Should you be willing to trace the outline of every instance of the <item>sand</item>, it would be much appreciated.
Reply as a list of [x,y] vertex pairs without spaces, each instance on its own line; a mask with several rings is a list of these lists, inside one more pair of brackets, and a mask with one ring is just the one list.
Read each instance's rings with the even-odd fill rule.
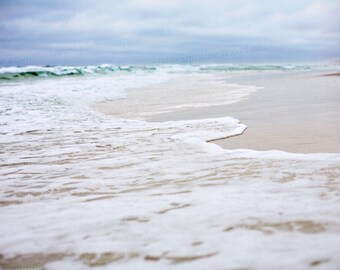
[[[118,117],[137,118],[142,118],[152,122],[160,122],[172,120],[187,120],[230,116],[236,118],[249,127],[241,136],[215,141],[213,142],[224,148],[229,149],[278,150],[297,153],[340,153],[340,110],[340,76],[323,76],[325,75],[340,74],[334,72],[324,73],[306,72],[302,73],[290,72],[251,72],[249,73],[232,73],[220,74],[213,80],[248,85],[260,86],[262,89],[252,93],[237,103],[213,106],[178,108],[168,112],[160,113],[168,101],[174,106],[179,104],[179,100],[195,98],[195,91],[201,95],[207,88],[214,96],[218,91],[211,90],[216,88],[211,78],[195,81],[197,77],[189,77],[173,80],[165,84],[153,86],[145,89],[129,90],[129,99],[102,103],[96,107],[101,111]],[[186,89],[190,89],[190,95],[181,96]],[[143,110],[147,112],[144,115],[140,114]],[[206,99],[210,96],[201,96]]]
[[162,114],[151,117],[148,121],[156,121],[190,119],[194,119],[202,117],[210,117],[231,116],[236,118],[249,127],[242,135],[214,142],[226,149],[280,150],[297,153],[340,153],[340,78],[336,76],[321,76],[317,74],[283,74],[272,76],[257,74],[235,76],[234,81],[260,86],[264,88],[256,92],[239,102],[223,106],[214,106],[207,108],[181,110],[170,114]]

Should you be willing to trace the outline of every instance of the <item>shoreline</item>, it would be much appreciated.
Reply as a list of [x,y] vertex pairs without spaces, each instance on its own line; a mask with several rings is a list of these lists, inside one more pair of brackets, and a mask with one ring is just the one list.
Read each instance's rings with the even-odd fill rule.
[[[337,120],[340,116],[338,109],[340,98],[337,86],[340,73],[325,73],[317,72],[265,73],[236,73],[219,75],[219,79],[231,84],[250,85],[263,88],[252,92],[238,101],[228,104],[197,107],[186,107],[160,113],[154,112],[143,116],[144,120],[151,122],[158,122],[225,117],[229,116],[237,119],[249,128],[241,135],[233,136],[229,138],[210,141],[226,149],[248,149],[261,151],[274,150],[296,153],[340,153],[340,129],[340,125]],[[175,79],[175,83],[171,82],[146,88],[128,91],[129,99],[132,92],[132,99],[136,99],[135,104],[140,105],[138,99],[149,89],[158,90],[160,97],[166,97],[168,91],[174,88],[188,87],[186,79]],[[119,102],[126,106],[127,100],[106,102],[104,108],[97,105],[97,109],[106,114],[122,116],[133,116],[137,114],[119,114]],[[209,88],[210,81],[196,84],[196,91],[201,92],[200,88]]]
[[[285,72],[254,72],[250,74],[228,74],[188,76],[156,85],[164,77],[150,76],[135,82],[137,76],[98,77],[98,79],[42,80],[35,83],[2,85],[4,104],[3,113],[8,122],[2,126],[6,133],[2,138],[1,191],[2,239],[0,243],[0,269],[22,268],[28,265],[41,269],[126,268],[130,269],[147,268],[168,269],[173,267],[195,269],[273,269],[280,261],[284,269],[297,265],[303,270],[322,263],[321,267],[334,268],[340,264],[338,249],[340,242],[339,173],[340,154],[292,154],[278,151],[224,150],[215,144],[205,142],[215,138],[229,137],[226,141],[239,141],[258,129],[261,135],[281,131],[274,127],[292,128],[291,121],[306,130],[290,130],[293,135],[299,134],[309,138],[313,133],[305,133],[309,123],[320,132],[330,132],[324,128],[338,122],[338,77]],[[107,109],[112,110],[114,117],[107,116],[88,107],[95,97],[99,100],[122,97],[123,99],[107,103]],[[232,136],[245,130],[245,125],[226,115],[236,116],[249,126],[243,136]],[[151,87],[122,91],[129,86],[147,85],[148,81],[155,84]],[[230,101],[227,105],[198,107],[204,105]],[[61,100],[46,94],[58,91]],[[145,122],[152,118],[169,122]],[[281,133],[277,137],[279,141],[288,141]],[[255,136],[255,142],[268,142]],[[263,85],[261,89],[246,86]],[[188,108],[188,102],[198,106]],[[59,101],[71,99],[65,104]]]
[[[340,114],[336,109],[336,103],[331,103],[333,97],[339,102],[339,89],[336,88],[337,82],[329,82],[313,77],[309,79],[316,84],[309,83],[309,92],[313,87],[320,89],[314,89],[319,92],[316,98],[309,98],[305,97],[310,93],[304,93],[307,89],[296,87],[294,83],[288,83],[287,88],[291,86],[293,90],[300,92],[297,96],[294,92],[294,98],[301,98],[301,104],[292,105],[292,103],[285,105],[286,109],[282,110],[276,108],[271,110],[274,116],[272,121],[260,121],[260,117],[249,120],[247,129],[241,136],[213,141],[218,145],[227,149],[250,148],[254,150],[280,150],[295,153],[340,153],[340,125],[336,119],[340,119]],[[328,73],[321,76],[332,78],[339,81],[340,73]],[[267,95],[271,92],[267,90],[272,86],[270,83],[264,86],[263,90]],[[257,101],[255,96],[244,102],[250,105]],[[264,104],[257,104],[257,113],[263,113],[263,109],[259,108]],[[280,101],[280,106],[284,103],[285,99]],[[287,90],[282,88],[277,91]],[[276,90],[274,86],[271,90]],[[244,119],[239,119],[242,123]],[[279,123],[275,120],[281,120]],[[268,113],[263,116],[268,116]]]

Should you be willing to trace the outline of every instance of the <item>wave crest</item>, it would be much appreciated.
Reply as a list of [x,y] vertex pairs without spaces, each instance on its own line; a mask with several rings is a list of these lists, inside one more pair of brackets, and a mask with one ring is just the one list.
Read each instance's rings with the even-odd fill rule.
[[105,64],[106,65],[92,66],[37,66],[15,67],[0,67],[0,80],[11,80],[29,78],[43,78],[67,76],[81,76],[93,74],[131,73],[146,73],[158,71],[163,71],[169,73],[205,73],[222,72],[245,71],[272,71],[301,70],[317,70],[326,68],[326,66],[298,65],[236,65],[232,64],[196,65],[148,65],[150,66],[140,65],[120,66]]

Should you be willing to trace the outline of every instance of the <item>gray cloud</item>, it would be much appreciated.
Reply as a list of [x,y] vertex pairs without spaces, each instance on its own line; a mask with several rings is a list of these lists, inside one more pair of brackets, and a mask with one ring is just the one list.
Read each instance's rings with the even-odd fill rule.
[[244,0],[174,0],[170,1],[148,0],[129,0],[101,1],[79,0],[68,1],[64,0],[47,1],[4,0],[0,1],[0,65],[55,64],[92,64],[109,63],[116,64],[141,63],[202,62],[271,62],[318,61],[336,58],[340,55],[339,2],[335,0],[294,0],[282,1]]

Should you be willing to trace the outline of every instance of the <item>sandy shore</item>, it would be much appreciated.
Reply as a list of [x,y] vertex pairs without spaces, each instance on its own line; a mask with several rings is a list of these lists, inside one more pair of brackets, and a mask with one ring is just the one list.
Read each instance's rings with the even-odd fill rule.
[[[215,141],[216,144],[228,149],[279,150],[290,152],[301,153],[340,153],[340,110],[340,79],[337,72],[324,74],[316,73],[294,73],[281,72],[277,73],[255,73],[241,74],[233,73],[231,78],[227,78],[225,82],[259,86],[263,88],[251,94],[237,103],[215,106],[177,109],[171,112],[159,113],[153,107],[144,118],[153,122],[175,120],[183,120],[230,116],[238,119],[249,127],[241,136]],[[98,108],[103,112],[121,117],[125,117],[121,108],[129,108],[129,112],[124,114],[133,117],[137,115],[126,100],[102,103]],[[179,80],[160,86],[153,86],[153,90],[159,89],[157,96],[167,98],[171,89],[186,88],[188,83],[187,79]],[[144,95],[143,106],[135,106],[142,110],[148,108],[145,95],[148,91],[138,90],[129,92],[129,98],[133,104],[140,104],[140,96]],[[205,88],[209,87],[209,81],[194,84],[195,89]],[[152,104],[157,104],[157,97],[152,96],[155,91],[150,91],[150,96],[153,100]],[[323,76],[331,74],[338,76]],[[231,75],[225,74],[225,78]]]
[[[7,269],[141,269],[337,269],[340,264],[339,250],[340,244],[340,185],[339,172],[340,154],[319,154],[299,155],[287,153],[243,151],[225,151],[212,143],[207,144],[203,141],[235,135],[243,131],[245,127],[225,115],[235,116],[250,126],[243,135],[222,142],[230,142],[245,138],[251,148],[271,145],[277,149],[280,144],[299,139],[310,144],[314,135],[322,151],[327,144],[333,147],[336,143],[339,101],[338,94],[339,77],[287,72],[249,72],[241,74],[229,73],[186,75],[162,84],[127,91],[128,98],[105,103],[109,117],[95,112],[86,106],[97,96],[105,99],[107,91],[126,83],[136,79],[136,74],[69,79],[39,80],[34,83],[3,84],[0,92],[5,98],[3,116],[10,115],[9,122],[1,126],[7,133],[1,137],[0,206],[0,269]],[[223,117],[219,119],[173,122],[166,120],[204,118]],[[59,93],[61,98],[71,102],[64,104],[46,93]],[[121,119],[116,117],[146,119],[150,121],[168,121],[159,123]],[[263,85],[262,91],[248,86]],[[98,108],[103,109],[105,104],[99,104]],[[71,100],[70,95],[79,91]],[[328,135],[322,139],[322,132]]]
[[242,101],[229,105],[177,111],[171,114],[156,115],[148,120],[157,121],[199,118],[203,116],[208,117],[233,116],[249,127],[242,135],[214,142],[227,149],[279,150],[299,153],[340,152],[340,110],[340,78],[336,76],[321,76],[317,74],[290,75],[285,74],[280,76],[270,77],[265,76],[243,75],[237,76],[232,80],[264,87],[262,89],[252,94]]

